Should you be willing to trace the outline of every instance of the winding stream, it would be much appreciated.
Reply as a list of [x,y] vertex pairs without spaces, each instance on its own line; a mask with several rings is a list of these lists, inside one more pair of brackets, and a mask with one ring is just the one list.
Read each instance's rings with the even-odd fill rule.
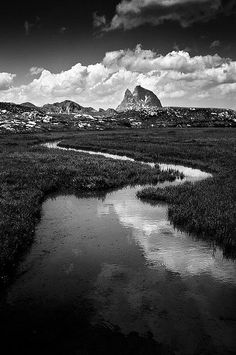
[[[236,352],[236,272],[235,261],[223,258],[222,250],[213,247],[207,242],[196,239],[174,228],[167,219],[167,207],[164,203],[156,206],[144,203],[135,197],[141,186],[129,187],[87,198],[61,194],[47,199],[42,205],[42,218],[36,229],[36,238],[30,252],[20,267],[19,276],[8,292],[6,299],[8,311],[17,314],[23,309],[37,323],[45,313],[53,317],[59,309],[64,309],[69,319],[79,316],[84,304],[89,304],[91,311],[87,314],[88,322],[92,325],[100,325],[110,328],[118,326],[123,335],[135,331],[142,335],[151,334],[156,341],[167,345],[178,354],[190,355],[195,354],[232,354]],[[162,169],[173,167],[185,173],[185,181],[198,181],[210,175],[197,169],[161,164]],[[115,156],[109,154],[80,151],[91,154],[101,154],[108,158],[132,160],[131,158]],[[46,143],[47,148],[67,149],[56,146],[59,143]],[[174,182],[165,182],[159,186],[182,183],[178,180]]]
[[[193,182],[207,178],[212,176],[212,175],[206,172],[200,170],[187,167],[181,165],[171,164],[159,163],[161,170],[165,170],[172,169],[178,170],[180,172],[184,173],[185,177],[185,179],[183,180],[179,180],[178,183],[182,182],[182,183],[187,180]],[[60,141],[55,142],[48,142],[41,145],[50,149],[57,149],[70,151],[74,151],[82,153],[104,156],[104,157],[113,159],[118,160],[130,161],[134,162],[136,161],[132,158],[127,156],[122,155],[118,155],[102,152],[96,152],[94,151],[63,147],[58,145]],[[139,161],[139,163],[144,164],[146,164],[152,167],[154,167],[155,163],[151,162],[143,162]]]

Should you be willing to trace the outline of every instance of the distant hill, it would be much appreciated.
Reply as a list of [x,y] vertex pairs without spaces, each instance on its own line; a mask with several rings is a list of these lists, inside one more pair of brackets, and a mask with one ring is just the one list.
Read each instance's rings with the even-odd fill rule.
[[36,109],[40,108],[30,102],[23,102],[25,103],[21,103],[20,105],[25,107],[29,107],[35,109]]
[[63,114],[74,114],[89,115],[93,116],[96,115],[101,116],[99,115],[106,116],[110,116],[116,113],[117,112],[113,109],[109,109],[105,110],[101,109],[98,111],[92,107],[84,107],[73,101],[69,100],[66,100],[62,102],[58,102],[51,104],[47,104],[42,106],[41,109],[48,113]]
[[40,107],[35,105],[30,102],[26,102],[19,104],[8,102],[0,102],[0,110],[6,110],[9,112],[21,114],[20,113],[35,111],[40,113],[49,114],[62,114],[73,115],[77,114],[82,115],[101,116],[108,117],[113,115],[117,113],[115,109],[109,108],[105,110],[101,108],[97,110],[92,107],[84,107],[77,103],[73,101],[69,100],[63,101],[50,104],[46,104]]
[[149,108],[158,108],[162,107],[161,103],[157,96],[151,91],[140,86],[136,86],[132,94],[128,88],[125,93],[124,98],[117,108],[117,111],[121,112],[129,110],[134,110],[138,111],[142,109]]
[[17,114],[21,114],[27,110],[29,112],[34,110],[34,108],[29,106],[24,106],[22,105],[9,102],[0,102],[0,110],[5,110],[9,112],[11,112]]
[[115,109],[111,108],[105,109],[107,110],[100,108],[98,112],[99,115],[107,117],[115,115],[117,112]]
[[42,109],[47,112],[52,113],[65,113],[69,114],[74,113],[80,113],[82,108],[82,106],[74,102],[69,100],[66,100],[62,102],[58,102],[51,104],[46,104],[42,106]]

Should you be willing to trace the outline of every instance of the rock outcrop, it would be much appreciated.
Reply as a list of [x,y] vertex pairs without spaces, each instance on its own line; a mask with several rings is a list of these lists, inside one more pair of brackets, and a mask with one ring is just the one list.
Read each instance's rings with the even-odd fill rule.
[[65,101],[51,104],[47,104],[43,106],[42,107],[43,110],[50,113],[61,113],[59,114],[67,113],[65,114],[77,113],[81,112],[81,108],[83,108],[78,104],[74,102],[69,100],[65,100]]
[[133,110],[137,110],[149,108],[155,108],[162,107],[161,103],[157,96],[151,91],[140,86],[136,86],[132,94],[128,88],[125,93],[124,98],[121,103],[117,108],[117,111],[121,112],[122,111]]

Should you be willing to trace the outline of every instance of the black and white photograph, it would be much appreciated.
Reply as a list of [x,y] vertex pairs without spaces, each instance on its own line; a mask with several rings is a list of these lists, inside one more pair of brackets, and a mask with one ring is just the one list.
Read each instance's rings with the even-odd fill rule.
[[236,0],[96,0],[78,1],[39,0],[2,1],[0,8],[0,355],[236,355]]

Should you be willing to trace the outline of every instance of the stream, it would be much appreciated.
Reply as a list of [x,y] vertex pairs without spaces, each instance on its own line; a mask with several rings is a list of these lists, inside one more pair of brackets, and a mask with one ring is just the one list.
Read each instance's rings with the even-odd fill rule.
[[[4,306],[4,320],[15,319],[9,326],[12,335],[16,334],[20,349],[25,347],[27,342],[32,353],[40,353],[39,345],[49,349],[51,354],[88,354],[80,350],[83,337],[88,341],[96,339],[90,328],[100,326],[108,332],[116,331],[125,336],[135,332],[141,337],[148,337],[157,342],[163,344],[172,353],[180,355],[215,354],[236,354],[236,261],[224,258],[221,249],[174,228],[167,218],[167,204],[159,204],[155,206],[143,202],[136,197],[136,192],[142,187],[138,186],[132,187],[128,186],[114,191],[79,197],[63,194],[51,196],[43,203],[41,219],[36,229],[35,241],[20,267],[17,278],[6,294]],[[211,176],[197,169],[167,164],[160,164],[161,169],[174,168],[186,174],[184,179],[157,185],[164,186],[182,183],[188,181],[194,182]],[[115,156],[110,154],[77,150],[78,152],[103,155],[108,158],[134,160],[128,157]],[[70,149],[59,147],[56,142],[44,144],[49,148]],[[63,343],[73,347],[73,351],[59,350]],[[56,341],[59,345],[54,353],[51,348]],[[77,332],[80,327],[85,329],[82,334]],[[81,351],[73,352],[76,347]],[[116,353],[111,349],[110,354]]]

